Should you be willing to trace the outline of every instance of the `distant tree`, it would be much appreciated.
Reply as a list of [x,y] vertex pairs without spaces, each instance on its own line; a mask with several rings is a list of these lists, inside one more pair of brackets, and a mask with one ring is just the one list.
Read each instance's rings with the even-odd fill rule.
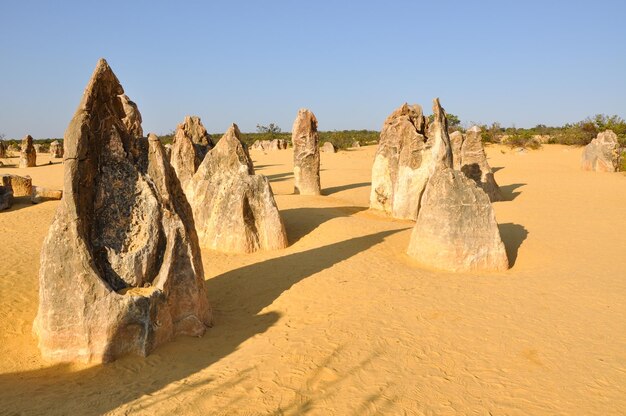
[[4,140],[5,138],[5,134],[1,133],[0,134],[0,140]]
[[256,128],[258,133],[265,134],[273,135],[276,134],[281,133],[281,128],[273,123],[271,123],[267,126],[257,124]]

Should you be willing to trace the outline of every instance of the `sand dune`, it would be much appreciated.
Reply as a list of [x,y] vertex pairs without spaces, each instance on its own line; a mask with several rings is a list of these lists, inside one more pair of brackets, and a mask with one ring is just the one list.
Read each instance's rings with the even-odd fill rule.
[[[32,206],[27,199],[19,200],[10,211],[0,212],[0,414],[73,414],[310,415],[546,414],[620,415],[626,411],[626,175],[584,172],[579,169],[580,149],[549,144],[541,150],[518,153],[496,145],[487,150],[496,178],[509,200],[493,204],[513,269],[494,274],[455,274],[424,270],[405,254],[413,222],[393,220],[367,209],[374,146],[321,155],[322,196],[293,196],[292,151],[251,151],[257,171],[269,177],[289,235],[290,246],[284,250],[237,256],[203,250],[209,296],[215,312],[215,326],[202,338],[180,338],[162,347],[147,358],[127,357],[105,366],[51,365],[42,361],[30,329],[37,309],[37,277],[41,245],[58,202],[52,201]],[[0,167],[0,173],[30,174],[35,185],[62,188],[62,163],[23,169]],[[49,162],[46,155],[38,155],[40,165]]]

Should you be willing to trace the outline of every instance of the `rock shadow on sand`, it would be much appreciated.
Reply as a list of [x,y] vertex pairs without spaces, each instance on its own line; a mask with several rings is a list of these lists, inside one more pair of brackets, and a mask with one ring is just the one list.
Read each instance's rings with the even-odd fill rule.
[[[244,341],[267,330],[277,322],[281,315],[275,312],[259,313],[270,305],[285,291],[300,281],[370,248],[400,230],[391,230],[353,238],[305,251],[278,257],[230,271],[209,279],[206,283],[211,303],[214,309],[215,325],[201,338],[181,337],[158,348],[149,357],[126,356],[112,363],[74,371],[71,364],[57,364],[49,367],[22,372],[0,374],[0,402],[7,414],[67,414],[98,415],[109,412],[141,397],[149,401],[153,393],[196,374],[237,350]],[[213,386],[214,379],[209,375],[193,383],[193,387],[219,394],[234,387],[231,382]],[[143,401],[129,410],[144,410]],[[245,379],[245,373],[233,381]]]
[[510,268],[514,267],[517,257],[519,248],[528,235],[529,234],[523,225],[511,223],[498,224],[501,237],[506,249],[507,255],[509,262]]
[[371,182],[363,182],[359,183],[356,183],[333,187],[323,189],[321,193],[323,194],[321,195],[329,195],[343,191],[362,187],[371,186]]
[[513,184],[502,186],[500,186],[500,189],[504,198],[504,201],[512,201],[522,192],[515,192],[516,190],[517,189],[521,187],[526,185],[526,183],[515,183],[517,184]]
[[351,216],[357,213],[369,209],[365,207],[349,206],[343,207],[307,208],[294,208],[281,211],[281,216],[284,222],[289,242],[289,245],[293,245],[305,236],[313,231],[322,224],[334,218],[347,217]]

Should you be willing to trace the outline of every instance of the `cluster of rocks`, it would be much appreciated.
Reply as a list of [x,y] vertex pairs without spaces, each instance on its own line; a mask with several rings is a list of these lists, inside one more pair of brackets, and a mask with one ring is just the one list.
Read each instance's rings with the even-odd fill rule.
[[44,357],[57,361],[109,361],[128,353],[146,355],[157,346],[180,334],[200,336],[211,323],[211,310],[208,303],[201,256],[191,210],[161,143],[156,136],[139,137],[140,125],[129,120],[122,87],[106,61],[100,60],[87,86],[80,104],[65,134],[65,183],[64,195],[43,245],[39,277],[39,307],[33,328],[39,339],[39,347]]
[[583,170],[600,172],[615,172],[620,170],[621,161],[624,151],[620,146],[617,135],[610,129],[600,133],[584,148],[581,160],[581,167]]
[[61,200],[63,192],[60,190],[56,190],[38,186],[33,186],[31,177],[9,174],[0,175],[2,187],[5,188],[2,192],[5,196],[5,201],[0,204],[0,210],[6,209],[11,207],[13,202],[13,197],[29,197],[31,202],[35,204],[47,200]]
[[409,254],[423,264],[440,269],[455,271],[504,270],[508,268],[508,261],[491,204],[491,200],[502,200],[502,195],[486,159],[478,128],[472,128],[465,136],[459,133],[449,137],[445,112],[436,98],[433,105],[434,121],[430,126],[420,106],[404,104],[393,112],[384,122],[372,171],[372,187],[369,207],[383,211],[396,218],[416,220],[408,250]]
[[288,144],[287,140],[281,139],[275,139],[271,140],[257,140],[252,144],[251,149],[255,149],[265,151],[284,150],[288,148]]
[[462,171],[453,169],[453,155],[445,113],[436,98],[433,105],[434,121],[428,132],[431,137],[430,154],[431,167],[426,185],[418,205],[418,214],[412,233],[407,253],[423,264],[439,269],[454,271],[502,271],[508,269],[509,263],[489,197],[478,185],[475,179],[467,177]]
[[[227,252],[245,253],[285,248],[289,242],[268,178],[255,173],[251,157],[234,123],[215,145],[198,117],[189,116],[177,127],[170,154],[153,133],[144,138],[139,107],[126,96],[120,83],[106,61],[100,59],[64,137],[65,155],[64,195],[45,240],[41,254],[39,307],[33,328],[44,357],[58,361],[108,362],[128,353],[144,355],[179,334],[201,336],[211,324],[211,311],[207,298],[200,247]],[[416,220],[407,252],[425,265],[448,270],[503,270],[509,266],[490,201],[502,198],[480,143],[480,130],[472,129],[465,135],[449,137],[445,112],[436,98],[433,108],[434,120],[431,126],[419,106],[403,105],[386,119],[373,168],[371,206],[394,216]],[[320,151],[337,151],[329,141],[320,148],[316,117],[310,110],[300,109],[292,127],[295,194],[320,195]],[[0,205],[19,194],[28,193],[35,198],[51,197],[53,191],[31,186],[32,182],[3,177],[0,184]],[[258,141],[251,147],[266,150],[287,148],[286,140]],[[59,142],[51,144],[51,155],[64,154]],[[26,138],[23,153],[29,155]]]

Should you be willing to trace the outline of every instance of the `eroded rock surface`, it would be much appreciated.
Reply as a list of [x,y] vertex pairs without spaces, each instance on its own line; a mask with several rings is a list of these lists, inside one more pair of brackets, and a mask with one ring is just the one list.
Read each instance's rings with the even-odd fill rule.
[[479,126],[474,126],[467,131],[465,136],[458,132],[450,133],[450,138],[453,156],[453,166],[455,170],[459,170],[476,183],[489,197],[492,202],[503,200],[503,195],[496,181],[492,170],[487,160],[487,157],[482,143],[481,132]]
[[389,115],[385,121],[381,131],[379,144],[372,169],[372,182],[370,200],[370,208],[381,210],[396,218],[416,220],[420,199],[427,182],[434,168],[434,161],[432,157],[432,141],[427,138],[426,133],[428,122],[419,105],[409,105],[405,103]]
[[36,150],[33,144],[33,138],[28,134],[22,141],[21,145],[19,163],[18,167],[21,168],[32,167],[36,167]]
[[32,180],[30,176],[22,176],[10,174],[1,175],[4,182],[9,182],[11,186],[13,192],[13,196],[16,197],[31,196],[33,187]]
[[191,211],[159,140],[153,134],[148,138],[139,138],[126,127],[122,100],[123,88],[105,60],[100,60],[88,84],[80,104],[65,133],[65,167],[64,194],[42,248],[40,272],[39,307],[33,329],[38,336],[42,355],[49,360],[104,362],[128,353],[146,355],[157,346],[180,334],[201,336],[212,321],[204,283],[202,262]]
[[423,264],[434,268],[456,272],[463,271],[500,271],[508,269],[509,265],[504,245],[501,239],[494,212],[487,194],[470,179],[460,172],[453,169],[451,141],[448,135],[445,112],[436,98],[433,107],[434,121],[429,130],[433,140],[432,144],[435,168],[429,178],[421,199],[419,213],[411,237],[407,253]]
[[170,161],[181,183],[181,186],[185,189],[208,151],[214,146],[211,137],[203,126],[199,117],[195,116],[186,116],[184,121],[178,125],[175,134],[170,153]]
[[122,120],[128,131],[131,135],[137,138],[143,137],[142,118],[137,106],[126,94],[122,94],[119,98],[120,98],[123,108],[125,114]]
[[321,191],[320,186],[320,167],[319,136],[317,130],[318,123],[314,114],[309,109],[300,109],[292,128],[292,140],[294,156],[294,191],[296,194],[309,195],[320,195]]
[[53,158],[62,158],[63,156],[63,146],[59,141],[55,140],[50,145],[50,156]]
[[616,134],[610,129],[600,133],[584,148],[581,160],[581,166],[583,170],[601,172],[614,172],[618,171],[620,164],[620,152],[618,139]]
[[262,175],[255,175],[253,165],[247,150],[241,141],[239,129],[234,123],[215,146],[207,155],[190,182],[186,192],[193,210],[194,218],[201,246],[220,251],[246,253],[262,250],[280,249],[287,246],[286,232],[268,180]]

